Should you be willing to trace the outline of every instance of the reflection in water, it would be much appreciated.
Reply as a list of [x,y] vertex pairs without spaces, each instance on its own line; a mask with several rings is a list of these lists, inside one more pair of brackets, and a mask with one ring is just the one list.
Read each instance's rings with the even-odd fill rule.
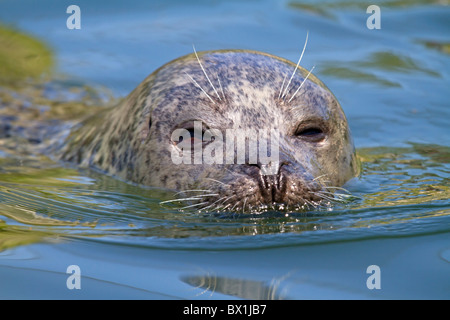
[[186,275],[181,278],[182,281],[196,288],[205,289],[196,295],[198,296],[202,296],[206,295],[213,296],[214,293],[219,293],[244,299],[253,300],[281,300],[286,299],[281,290],[280,286],[282,279],[274,279],[270,282],[242,279],[237,279],[226,277],[221,277],[214,274],[207,273],[202,275]]
[[398,53],[386,52],[374,52],[362,61],[340,62],[342,61],[329,61],[321,65],[322,74],[341,79],[345,79],[359,81],[376,84],[387,87],[402,87],[401,83],[393,81],[392,77],[382,77],[376,75],[380,73],[380,69],[390,73],[418,74],[423,73],[433,77],[443,77],[439,72],[425,68],[421,65],[421,61],[415,61],[410,57]]
[[53,55],[50,49],[40,41],[30,36],[9,28],[4,27],[0,23],[0,85],[18,85],[18,82],[28,78],[37,78],[49,71],[54,63],[53,59]]
[[19,226],[11,226],[7,225],[4,221],[0,220],[0,252],[5,250],[11,248],[22,245],[26,245],[32,243],[42,241],[48,237],[55,237],[55,234],[50,232],[34,231],[31,226],[27,228]]
[[364,202],[361,207],[368,207],[409,205],[441,203],[446,203],[450,194],[448,177],[450,166],[450,147],[435,145],[428,145],[413,143],[410,148],[394,148],[382,147],[360,150],[361,157],[366,161],[364,179],[368,182],[374,183],[379,182],[380,186],[379,191],[364,195]]

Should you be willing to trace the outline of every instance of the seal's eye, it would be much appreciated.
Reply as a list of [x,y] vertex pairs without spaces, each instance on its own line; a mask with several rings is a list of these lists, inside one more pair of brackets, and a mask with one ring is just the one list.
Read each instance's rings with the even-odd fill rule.
[[[189,132],[190,138],[190,143],[193,144],[199,143],[203,143],[204,142],[200,139],[196,137],[194,128],[184,128]],[[183,141],[183,136],[180,136],[180,140],[177,142],[180,143]],[[203,134],[200,136],[201,137]]]
[[325,133],[324,132],[321,128],[312,126],[311,127],[299,128],[295,134],[298,137],[310,142],[318,142],[322,141],[325,137]]
[[211,136],[211,132],[210,131],[215,129],[209,129],[209,126],[202,122],[197,120],[187,121],[178,125],[173,131],[171,137],[172,144],[177,145],[180,149],[192,147],[200,145],[203,147],[215,140],[214,139],[215,135]]

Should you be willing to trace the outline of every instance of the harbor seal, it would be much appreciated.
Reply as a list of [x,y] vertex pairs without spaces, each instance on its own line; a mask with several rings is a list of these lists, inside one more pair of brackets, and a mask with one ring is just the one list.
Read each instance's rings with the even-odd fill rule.
[[[226,50],[199,52],[195,52],[163,65],[150,75],[116,107],[103,111],[79,125],[71,134],[58,153],[60,159],[99,169],[118,177],[139,184],[170,189],[178,191],[185,208],[209,211],[225,210],[249,212],[260,212],[271,208],[293,210],[315,207],[334,198],[333,193],[359,172],[354,146],[345,115],[338,101],[326,86],[309,71],[285,59],[261,52],[241,50]],[[277,160],[265,164],[258,160],[252,163],[247,155],[242,163],[234,162],[211,163],[204,161],[175,163],[173,156],[188,150],[179,147],[183,139],[173,134],[176,129],[192,134],[183,140],[205,151],[214,139],[199,137],[193,132],[197,127],[203,135],[208,130],[259,130],[277,132]],[[268,174],[263,171],[266,165],[272,169]],[[225,138],[224,145],[231,142]]]

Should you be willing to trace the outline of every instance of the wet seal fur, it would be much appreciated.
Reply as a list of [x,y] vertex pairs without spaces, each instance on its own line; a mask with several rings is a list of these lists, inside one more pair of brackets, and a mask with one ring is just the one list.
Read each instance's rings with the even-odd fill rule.
[[[185,201],[185,207],[209,211],[225,210],[258,211],[274,208],[295,210],[314,207],[336,199],[334,193],[347,181],[358,174],[359,168],[351,135],[343,110],[335,97],[323,83],[303,68],[287,60],[261,52],[238,50],[223,50],[190,54],[168,63],[151,74],[127,97],[116,107],[102,112],[81,124],[72,132],[58,154],[62,160],[74,162],[84,166],[95,167],[120,178],[140,184],[171,189],[180,191],[181,202]],[[206,128],[225,129],[277,129],[280,133],[279,164],[277,174],[269,176],[261,174],[261,166],[257,164],[174,164],[171,158],[171,151],[178,146],[170,139],[173,131],[178,128],[185,128],[194,121],[201,121]]]

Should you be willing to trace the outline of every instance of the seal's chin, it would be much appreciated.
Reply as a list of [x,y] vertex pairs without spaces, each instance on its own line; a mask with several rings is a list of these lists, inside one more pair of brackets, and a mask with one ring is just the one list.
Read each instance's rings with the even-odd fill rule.
[[261,213],[268,211],[272,211],[293,212],[315,210],[329,205],[332,198],[331,192],[326,191],[326,187],[322,185],[313,179],[309,181],[295,180],[285,175],[262,175],[254,176],[242,175],[227,182],[211,179],[211,183],[206,186],[180,193],[179,203],[187,205],[181,207],[181,209],[191,209],[202,212]]

